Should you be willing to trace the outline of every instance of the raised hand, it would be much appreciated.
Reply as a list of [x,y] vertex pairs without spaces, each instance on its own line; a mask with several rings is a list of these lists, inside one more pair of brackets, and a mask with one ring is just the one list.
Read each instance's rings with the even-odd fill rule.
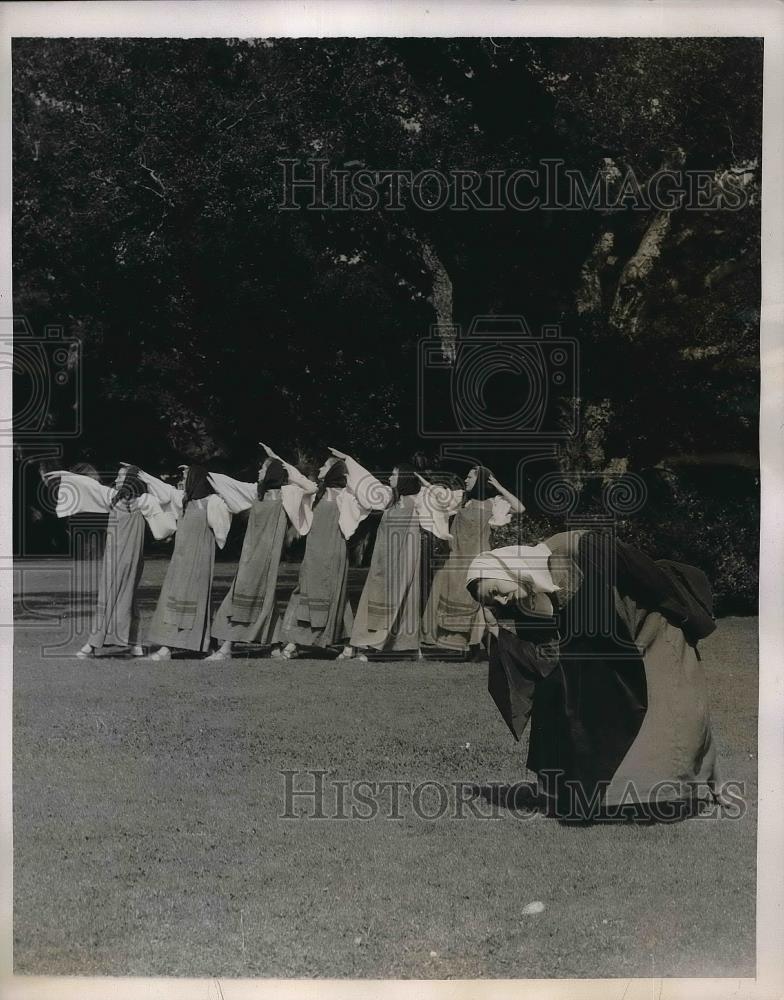
[[340,451],[332,447],[327,448],[331,454],[335,457],[341,460],[346,460],[349,456],[345,453]]
[[258,442],[260,446],[264,449],[269,458],[281,460],[279,456],[267,445],[262,442]]

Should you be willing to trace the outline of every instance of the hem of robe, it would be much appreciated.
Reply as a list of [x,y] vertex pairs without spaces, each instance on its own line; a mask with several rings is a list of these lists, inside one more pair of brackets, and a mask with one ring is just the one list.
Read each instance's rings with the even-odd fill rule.
[[373,649],[378,651],[407,652],[415,651],[421,647],[421,636],[408,633],[399,634],[391,630],[369,630],[351,635],[351,645],[356,647]]
[[297,645],[322,648],[348,644],[354,623],[354,615],[350,603],[346,599],[342,614],[331,630],[327,624],[321,628],[315,628],[305,619],[298,617],[300,607],[303,603],[297,587],[293,592],[279,631],[280,642],[291,642]]
[[107,629],[98,628],[91,633],[85,642],[96,648],[100,648],[106,646],[128,646],[141,644],[141,622],[136,625],[135,631],[131,626],[124,636],[118,632],[113,632]]
[[263,645],[271,645],[280,641],[280,633],[282,621],[282,617],[276,608],[271,615],[266,613],[262,615],[254,622],[250,623],[236,622],[229,616],[218,617],[220,610],[216,614],[212,629],[212,637],[222,642],[227,641]]
[[443,632],[439,631],[437,635],[428,634],[422,638],[422,645],[435,648],[441,648],[451,650],[464,651],[481,644],[481,639],[469,642],[470,637],[466,633],[458,632]]
[[209,615],[207,615],[201,627],[195,626],[189,629],[180,629],[175,625],[167,625],[150,632],[147,639],[148,644],[163,646],[200,652],[208,652],[210,645]]
[[423,628],[422,644],[446,649],[464,651],[481,645],[487,629],[486,623],[480,611],[469,628],[450,628],[443,620],[436,623],[435,627],[428,626]]

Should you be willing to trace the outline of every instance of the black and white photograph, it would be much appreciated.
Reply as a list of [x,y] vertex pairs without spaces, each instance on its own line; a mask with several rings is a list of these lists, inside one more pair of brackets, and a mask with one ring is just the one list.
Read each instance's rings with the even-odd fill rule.
[[[7,491],[8,683],[12,712],[12,992],[42,977],[169,977],[209,980],[217,1000],[242,980],[653,980],[717,980],[755,985],[766,864],[758,850],[760,787],[780,798],[780,772],[761,782],[760,706],[770,706],[760,668],[761,424],[763,237],[774,179],[763,173],[763,108],[769,41],[752,16],[706,30],[601,32],[585,6],[571,33],[508,18],[458,34],[403,21],[398,32],[329,28],[285,29],[286,4],[260,4],[233,32],[192,29],[202,4],[64,4],[48,25],[8,38],[11,303],[3,301],[3,367],[14,392],[3,436]],[[88,7],[170,8],[172,29],[126,32],[78,30],[67,17]]]

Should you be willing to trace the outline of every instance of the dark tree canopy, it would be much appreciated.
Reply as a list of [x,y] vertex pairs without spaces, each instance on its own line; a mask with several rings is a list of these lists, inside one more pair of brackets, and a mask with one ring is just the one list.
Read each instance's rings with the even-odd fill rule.
[[[158,468],[197,458],[237,470],[251,463],[260,436],[290,455],[315,455],[330,443],[383,465],[437,447],[416,435],[417,343],[438,319],[467,325],[476,314],[523,314],[531,326],[557,322],[582,345],[581,434],[562,458],[567,465],[644,467],[686,461],[753,465],[756,452],[762,44],[755,39],[377,39],[165,40],[21,39],[14,42],[14,308],[36,328],[57,322],[82,342],[84,361],[83,437],[69,446],[70,456],[106,468],[125,458]],[[281,211],[283,158],[323,158],[330,169],[511,171],[555,158],[590,178],[603,171],[621,181],[630,170],[641,183],[663,167],[707,171],[721,184],[730,178],[745,195],[742,210],[423,211],[407,201],[401,211]]]

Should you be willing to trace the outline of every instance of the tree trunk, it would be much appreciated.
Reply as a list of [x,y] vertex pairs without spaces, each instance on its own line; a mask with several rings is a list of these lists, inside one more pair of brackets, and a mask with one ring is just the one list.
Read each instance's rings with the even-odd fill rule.
[[453,289],[451,280],[445,266],[436,253],[432,245],[425,240],[419,240],[421,258],[432,275],[433,281],[432,292],[429,299],[435,310],[439,334],[441,338],[444,357],[453,363],[456,356],[456,331],[453,318]]
[[602,283],[602,273],[610,261],[616,259],[611,257],[614,246],[614,234],[610,231],[604,231],[600,235],[592,252],[582,265],[580,277],[580,284],[576,297],[576,303],[578,314],[588,314],[600,312],[603,304]]
[[611,324],[631,337],[637,330],[644,294],[645,282],[660,255],[663,244],[670,230],[672,212],[662,211],[657,213],[645,232],[636,252],[627,262],[620,275],[614,301],[610,313]]

